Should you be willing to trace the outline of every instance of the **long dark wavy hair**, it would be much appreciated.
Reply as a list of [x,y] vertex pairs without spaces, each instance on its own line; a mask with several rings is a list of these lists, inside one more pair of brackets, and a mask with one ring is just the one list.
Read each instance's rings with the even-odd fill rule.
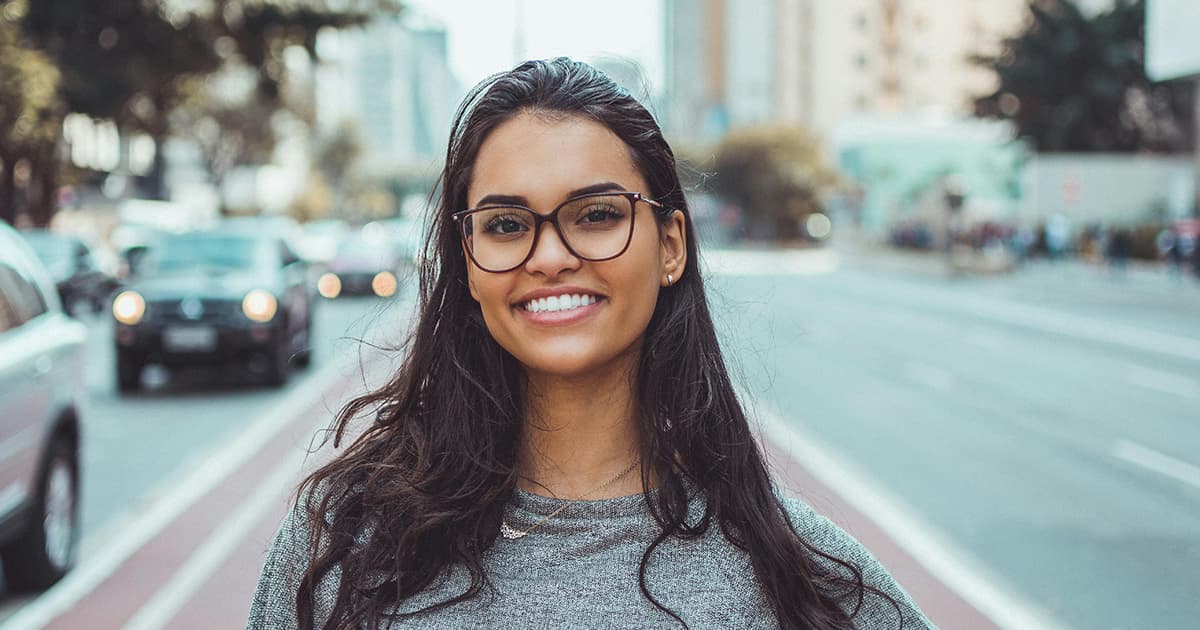
[[[516,488],[518,446],[523,421],[519,363],[493,340],[468,289],[466,263],[450,213],[467,208],[467,192],[479,147],[497,126],[521,112],[587,117],[604,125],[625,142],[654,199],[685,214],[689,268],[672,286],[661,289],[637,365],[635,396],[645,501],[662,531],[642,554],[638,582],[644,598],[682,623],[646,586],[646,566],[658,546],[671,537],[698,537],[713,526],[749,556],[758,581],[782,628],[850,628],[867,592],[887,596],[864,583],[859,569],[806,543],[791,526],[726,370],[706,301],[693,227],[672,152],[653,117],[629,92],[589,65],[560,58],[527,62],[484,81],[469,93],[455,116],[420,273],[418,316],[400,368],[387,385],[349,401],[333,421],[334,442],[341,443],[354,419],[374,413],[376,420],[333,461],[311,474],[299,489],[311,519],[313,559],[296,593],[300,628],[314,628],[314,595],[323,578],[340,575],[331,614],[323,628],[375,627],[395,616],[396,605],[427,588],[452,567],[466,568],[471,580],[465,592],[422,611],[437,610],[475,597],[490,584],[480,557],[497,539],[503,513]],[[688,523],[688,501],[699,490],[705,501],[702,519]]]

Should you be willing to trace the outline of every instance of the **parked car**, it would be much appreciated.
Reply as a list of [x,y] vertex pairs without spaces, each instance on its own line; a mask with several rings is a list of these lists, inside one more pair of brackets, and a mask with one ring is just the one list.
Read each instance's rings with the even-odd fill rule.
[[122,393],[137,390],[144,366],[153,362],[168,368],[204,364],[244,365],[274,386],[283,385],[293,365],[309,364],[312,302],[304,265],[280,236],[219,230],[164,235],[149,248],[134,279],[113,299],[112,312],[115,322],[117,386]]
[[373,295],[386,298],[394,296],[398,290],[400,281],[412,265],[404,251],[395,240],[379,233],[347,237],[340,244],[336,254],[327,264],[317,281],[317,289],[321,296],[331,299],[344,295]]
[[70,314],[79,315],[86,309],[99,312],[105,310],[112,295],[119,286],[114,269],[106,268],[99,259],[98,253],[79,237],[55,233],[45,230],[29,230],[22,233],[25,239],[49,271],[54,281],[61,302]]
[[0,555],[8,589],[19,592],[46,589],[67,573],[74,563],[79,535],[80,419],[86,329],[84,325],[64,314],[49,273],[16,231],[0,222]]

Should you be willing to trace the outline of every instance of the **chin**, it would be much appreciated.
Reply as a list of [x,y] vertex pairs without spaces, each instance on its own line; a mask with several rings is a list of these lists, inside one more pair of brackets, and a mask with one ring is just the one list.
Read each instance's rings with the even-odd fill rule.
[[620,362],[621,357],[627,356],[627,351],[614,354],[602,352],[596,348],[580,347],[574,344],[559,344],[549,343],[541,346],[532,352],[528,347],[525,352],[512,352],[513,356],[529,371],[566,378],[588,376],[612,367]]

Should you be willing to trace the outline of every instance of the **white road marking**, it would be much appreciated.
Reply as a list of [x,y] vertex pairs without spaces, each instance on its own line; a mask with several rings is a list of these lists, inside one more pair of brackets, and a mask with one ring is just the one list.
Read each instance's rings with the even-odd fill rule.
[[[903,295],[910,301],[914,296],[924,305],[935,305],[956,311],[969,313],[982,319],[1020,326],[1084,340],[1173,356],[1200,362],[1200,339],[1152,331],[1119,323],[1055,311],[1050,309],[981,296],[958,293],[950,295],[945,292],[918,287],[903,287]],[[869,289],[872,298],[878,299],[885,293],[899,295],[896,285],[877,284]],[[849,272],[864,277],[869,276],[856,272]]]
[[1128,367],[1127,378],[1130,383],[1149,389],[1190,399],[1200,399],[1200,380],[1192,379],[1173,373],[1137,366]]
[[61,581],[5,621],[4,630],[19,630],[41,628],[66,611],[108,578],[133,554],[161,532],[172,521],[258,452],[292,420],[315,403],[355,362],[357,355],[343,355],[340,360],[332,361],[291,391],[239,434],[238,439],[215,447],[205,459],[206,464],[191,471],[172,492],[165,494],[144,513],[129,523],[93,555],[76,567]]
[[705,253],[702,258],[705,273],[735,276],[812,275],[831,273],[840,267],[841,262],[838,254],[830,248],[800,250],[711,250]]
[[1117,458],[1171,478],[1200,489],[1200,467],[1194,465],[1133,442],[1126,440],[1120,440],[1113,446],[1112,453]]
[[1023,630],[1059,630],[1066,627],[1046,611],[1023,598],[968,554],[935,530],[899,500],[869,480],[867,476],[801,429],[787,422],[780,413],[760,399],[748,408],[757,410],[765,436],[782,448],[840,497],[870,519],[944,584],[1000,627]]
[[194,595],[207,580],[223,563],[254,526],[271,509],[284,509],[285,505],[273,499],[289,485],[299,482],[306,452],[302,451],[293,457],[287,457],[224,522],[219,528],[194,550],[177,572],[151,597],[125,626],[123,630],[156,630],[164,627]]
[[951,372],[928,364],[914,361],[909,361],[904,364],[904,374],[913,381],[931,388],[943,391],[949,391],[955,387],[955,377]]

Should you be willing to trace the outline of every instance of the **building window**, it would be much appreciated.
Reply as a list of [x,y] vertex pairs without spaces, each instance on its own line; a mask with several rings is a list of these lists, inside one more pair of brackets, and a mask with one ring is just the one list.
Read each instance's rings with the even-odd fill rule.
[[860,69],[866,69],[869,64],[868,56],[864,53],[858,53],[855,58],[855,65]]

